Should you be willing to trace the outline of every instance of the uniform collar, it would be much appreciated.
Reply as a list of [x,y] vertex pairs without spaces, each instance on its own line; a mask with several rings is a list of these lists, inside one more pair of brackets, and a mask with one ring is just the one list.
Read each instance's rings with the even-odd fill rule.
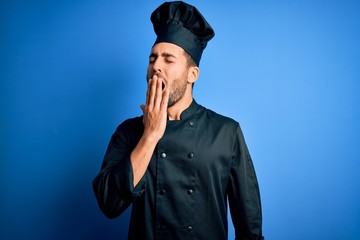
[[182,120],[186,120],[192,117],[197,110],[200,109],[201,106],[194,100],[196,99],[193,99],[192,102],[189,107],[182,112],[180,116],[181,121]]

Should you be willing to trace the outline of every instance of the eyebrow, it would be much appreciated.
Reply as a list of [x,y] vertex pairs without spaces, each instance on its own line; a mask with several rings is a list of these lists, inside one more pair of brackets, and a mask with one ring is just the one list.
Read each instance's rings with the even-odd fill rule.
[[[169,57],[178,58],[176,56],[170,53],[165,52],[160,55],[163,57]],[[149,58],[156,57],[154,58],[158,57],[158,54],[154,53],[151,53],[149,57]]]

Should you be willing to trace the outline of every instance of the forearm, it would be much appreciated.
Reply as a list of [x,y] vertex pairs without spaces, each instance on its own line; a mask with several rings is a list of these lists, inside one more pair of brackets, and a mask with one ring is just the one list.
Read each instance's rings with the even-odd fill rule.
[[236,133],[236,141],[233,165],[230,172],[229,193],[229,204],[237,238],[235,239],[253,239],[255,240],[262,239],[262,214],[260,194],[259,187],[256,174],[250,154],[248,150],[242,133],[240,128],[237,128]]
[[162,88],[163,80],[155,75],[149,81],[146,103],[145,105],[141,105],[141,109],[143,110],[143,118],[144,130],[143,134],[138,143],[132,152],[130,157],[133,170],[133,183],[134,187],[136,186],[144,175],[146,171],[150,161],[156,145],[163,135],[165,131],[166,127],[167,115],[167,106],[169,95],[169,90],[166,86],[163,92]]
[[119,216],[131,203],[133,197],[132,191],[131,172],[131,165],[124,160],[121,164],[119,163],[115,165],[109,166],[109,165],[102,169],[93,181],[93,188],[99,207],[102,211],[107,217],[112,218]]
[[158,142],[157,140],[153,140],[144,136],[143,136],[138,143],[132,152],[130,157],[133,173],[133,181],[134,189],[144,175],[146,171],[157,143]]

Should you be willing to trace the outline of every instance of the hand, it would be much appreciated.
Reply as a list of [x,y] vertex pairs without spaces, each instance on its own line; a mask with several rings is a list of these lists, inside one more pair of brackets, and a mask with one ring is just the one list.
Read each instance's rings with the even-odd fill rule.
[[146,104],[140,106],[143,112],[143,117],[144,131],[143,136],[147,139],[152,140],[158,142],[164,134],[166,128],[167,114],[167,110],[169,95],[169,90],[167,86],[163,89],[163,80],[156,75],[155,75],[148,81],[148,86],[146,98]]

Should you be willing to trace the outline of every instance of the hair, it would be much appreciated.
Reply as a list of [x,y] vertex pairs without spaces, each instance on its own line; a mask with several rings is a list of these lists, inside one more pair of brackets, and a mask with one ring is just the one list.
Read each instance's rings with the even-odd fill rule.
[[[193,67],[198,67],[198,66],[195,62],[190,54],[184,50],[184,54],[187,60],[187,66],[188,68]],[[192,83],[192,88],[194,88],[194,84],[196,83]]]
[[190,54],[188,52],[184,51],[185,56],[187,60],[187,63],[188,67],[198,67],[194,60]]

